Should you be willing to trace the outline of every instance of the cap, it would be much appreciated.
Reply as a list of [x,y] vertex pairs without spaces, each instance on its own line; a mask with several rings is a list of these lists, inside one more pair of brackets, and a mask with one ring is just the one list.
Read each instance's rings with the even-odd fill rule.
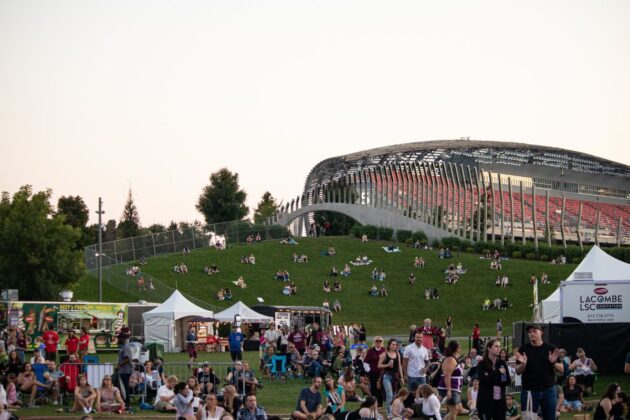
[[543,329],[542,326],[539,324],[531,324],[526,327],[526,332],[528,332],[532,329],[537,329],[541,331],[542,333]]

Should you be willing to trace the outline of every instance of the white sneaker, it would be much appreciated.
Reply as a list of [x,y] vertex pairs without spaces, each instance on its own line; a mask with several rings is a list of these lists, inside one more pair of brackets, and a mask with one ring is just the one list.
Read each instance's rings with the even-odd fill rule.
[[86,414],[89,414],[91,410],[87,407],[84,407],[83,410]]

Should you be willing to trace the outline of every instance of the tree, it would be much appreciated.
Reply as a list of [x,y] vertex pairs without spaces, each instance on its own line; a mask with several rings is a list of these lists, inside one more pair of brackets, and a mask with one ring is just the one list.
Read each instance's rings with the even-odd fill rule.
[[[115,241],[117,236],[117,225],[116,220],[112,219],[109,219],[105,226],[105,229],[102,235],[102,241],[104,242],[108,242]],[[96,231],[97,236],[98,235],[98,231]]]
[[3,192],[0,202],[0,275],[3,287],[19,289],[20,298],[26,300],[55,300],[59,291],[70,287],[86,273],[81,251],[77,249],[77,244],[81,239],[80,230],[65,223],[64,217],[55,213],[50,202],[52,192],[48,190],[33,194],[31,186],[25,185],[11,198],[7,192]]
[[140,229],[140,221],[137,209],[134,202],[131,189],[130,189],[128,193],[128,197],[125,205],[121,219],[118,225],[118,234],[120,238],[126,238],[131,237],[138,236]]
[[264,224],[268,218],[272,216],[280,205],[272,195],[268,191],[263,194],[262,199],[258,204],[253,216],[255,224]]
[[83,199],[79,196],[69,196],[67,197],[63,196],[58,200],[57,209],[57,214],[65,217],[65,223],[80,230],[81,234],[81,240],[77,245],[78,249],[90,244],[89,240],[90,240],[89,230],[87,227],[87,223],[89,219],[89,211]]
[[199,198],[196,208],[205,218],[206,224],[210,224],[243,219],[249,213],[249,208],[244,205],[246,198],[246,193],[239,189],[238,180],[238,174],[230,172],[226,167],[210,175],[210,185],[205,186]]
[[156,224],[153,224],[148,227],[148,231],[153,234],[160,233],[161,233],[167,230],[166,229],[164,225],[158,223],[154,223]]

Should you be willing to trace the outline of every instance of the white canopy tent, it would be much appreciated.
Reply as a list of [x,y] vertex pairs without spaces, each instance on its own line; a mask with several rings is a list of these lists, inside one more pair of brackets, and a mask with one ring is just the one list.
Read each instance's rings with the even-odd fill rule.
[[[565,281],[585,280],[604,281],[626,281],[630,280],[630,265],[611,256],[607,253],[597,246],[593,247],[574,271],[568,277]],[[563,321],[560,318],[560,290],[558,287],[549,297],[542,301],[542,322],[551,323],[558,323]]]
[[145,342],[158,342],[164,344],[166,352],[179,351],[183,346],[187,327],[185,318],[198,317],[213,318],[213,312],[204,309],[194,304],[187,299],[176,289],[171,296],[163,303],[159,306],[151,310],[142,314],[144,325],[144,332]]
[[273,318],[256,312],[240,301],[221,312],[215,314],[214,318],[223,322],[235,322],[235,315],[240,315],[240,321],[248,323],[257,323],[273,321]]

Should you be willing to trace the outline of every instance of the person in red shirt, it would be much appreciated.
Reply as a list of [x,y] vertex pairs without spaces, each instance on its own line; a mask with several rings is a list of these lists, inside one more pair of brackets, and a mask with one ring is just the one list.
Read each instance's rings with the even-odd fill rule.
[[422,345],[431,352],[434,347],[434,335],[436,335],[436,328],[432,326],[432,321],[428,318],[424,320],[424,325],[416,329],[416,333],[419,332],[423,334],[423,340]]
[[294,330],[288,337],[288,341],[294,344],[300,355],[303,355],[305,351],[306,345],[305,340],[306,342],[306,337],[302,330],[296,326]]
[[55,361],[56,363],[57,353],[57,347],[60,341],[59,336],[56,331],[52,330],[48,330],[43,333],[42,338],[43,342],[45,346],[46,360]]
[[79,345],[78,349],[79,353],[80,361],[83,361],[85,357],[88,353],[90,338],[88,331],[86,327],[82,327],[81,330],[81,335],[79,339]]
[[70,328],[69,330],[68,328],[68,336],[65,342],[66,353],[69,357],[70,354],[77,354],[79,345],[79,340],[76,336],[74,330]]
[[479,325],[475,322],[474,327],[472,333],[472,347],[476,349],[479,354],[481,352],[480,347],[480,329]]

